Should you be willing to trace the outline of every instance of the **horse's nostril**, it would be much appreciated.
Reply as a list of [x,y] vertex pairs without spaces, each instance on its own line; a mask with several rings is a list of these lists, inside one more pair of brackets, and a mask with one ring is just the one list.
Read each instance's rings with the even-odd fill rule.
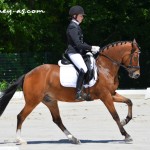
[[134,77],[135,79],[139,78],[140,74],[136,74]]

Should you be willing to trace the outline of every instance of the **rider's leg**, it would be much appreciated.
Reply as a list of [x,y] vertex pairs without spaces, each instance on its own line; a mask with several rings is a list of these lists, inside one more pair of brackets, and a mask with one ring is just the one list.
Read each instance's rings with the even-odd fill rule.
[[84,80],[84,76],[87,71],[87,67],[81,55],[82,54],[76,53],[78,54],[74,54],[70,53],[72,54],[68,54],[69,57],[74,64],[79,70],[79,75],[77,81],[76,88],[77,90],[76,99],[81,99],[81,93],[82,87]]
[[80,55],[82,54],[77,53],[73,54],[75,53],[69,53],[68,56],[76,67],[80,70],[80,69],[84,69],[83,70],[86,74],[87,70],[87,67],[82,56]]
[[82,68],[79,72],[79,75],[77,80],[76,87],[77,92],[76,95],[76,99],[81,100],[82,98],[82,87],[83,85],[85,72],[84,72]]

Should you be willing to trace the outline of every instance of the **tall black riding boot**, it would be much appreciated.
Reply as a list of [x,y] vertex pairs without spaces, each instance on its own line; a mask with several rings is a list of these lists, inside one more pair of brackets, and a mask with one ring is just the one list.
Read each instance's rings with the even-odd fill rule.
[[77,80],[76,89],[77,91],[76,95],[76,99],[81,100],[82,100],[82,89],[84,78],[85,73],[83,69],[81,69],[79,73],[79,75]]

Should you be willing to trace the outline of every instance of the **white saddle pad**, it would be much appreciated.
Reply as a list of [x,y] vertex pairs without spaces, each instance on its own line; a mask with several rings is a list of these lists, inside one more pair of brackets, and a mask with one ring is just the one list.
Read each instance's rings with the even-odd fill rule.
[[[61,64],[61,61],[59,61],[58,64],[60,67],[60,82],[62,86],[67,87],[72,87],[76,88],[76,84],[78,76],[78,73],[72,64],[68,65],[65,65]],[[95,66],[95,75],[91,81],[90,80],[89,84],[84,85],[85,88],[90,87],[91,87],[96,83],[97,79],[97,69]]]

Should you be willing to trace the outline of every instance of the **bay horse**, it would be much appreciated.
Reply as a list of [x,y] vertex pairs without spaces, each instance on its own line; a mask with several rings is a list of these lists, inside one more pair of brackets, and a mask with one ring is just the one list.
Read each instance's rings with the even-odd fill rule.
[[[125,141],[132,141],[131,137],[125,130],[123,126],[127,124],[132,118],[132,101],[129,99],[117,93],[116,90],[119,84],[118,75],[118,71],[121,66],[125,68],[128,71],[129,77],[136,79],[140,76],[140,72],[139,57],[140,49],[135,39],[132,41],[120,41],[109,44],[101,49],[96,60],[98,79],[95,85],[86,90],[90,92],[91,98],[93,100],[101,100],[104,104],[112,116],[112,117],[117,124],[122,135],[125,136]],[[58,106],[58,101],[71,102],[80,102],[77,100],[75,100],[76,89],[74,88],[63,87],[60,83],[60,66],[53,64],[45,64],[35,68],[26,74],[21,76],[18,80],[13,83],[9,88],[4,91],[0,98],[0,116],[1,116],[12,97],[16,91],[18,87],[22,87],[23,92],[25,100],[25,105],[21,112],[17,116],[17,130],[16,128],[17,141],[21,144],[27,141],[22,139],[21,135],[21,131],[22,125],[27,116],[31,113],[34,108],[41,102],[47,106],[50,111],[51,115],[52,115],[53,121],[64,133],[67,137],[71,143],[77,144],[81,142],[70,133],[64,125],[61,119]],[[114,102],[126,103],[128,107],[127,117],[121,122],[114,105]]]

